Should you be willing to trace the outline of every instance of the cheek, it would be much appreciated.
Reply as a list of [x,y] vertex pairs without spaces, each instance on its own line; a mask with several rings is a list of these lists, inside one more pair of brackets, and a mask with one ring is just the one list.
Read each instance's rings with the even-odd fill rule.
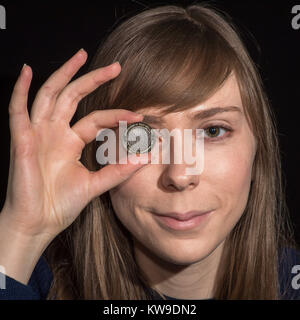
[[[145,203],[145,199],[149,198],[151,192],[150,188],[155,185],[153,181],[154,176],[150,166],[146,166],[140,169],[130,177],[122,183],[111,189],[109,191],[110,196],[113,201],[120,204],[125,206],[123,207],[134,206],[140,203]],[[144,191],[147,190],[147,192]]]
[[118,188],[118,190],[110,190],[110,197],[113,209],[117,217],[120,221],[123,226],[132,233],[132,230],[139,230],[138,220],[136,219],[135,206],[135,199],[132,195],[127,188]]
[[252,166],[251,155],[247,151],[243,152],[243,150],[236,150],[232,148],[226,148],[228,149],[223,149],[219,152],[217,151],[213,153],[207,155],[207,158],[205,162],[207,170],[207,177],[217,182],[216,186],[226,190],[235,190],[243,187],[247,185],[251,179],[251,170]]
[[241,216],[246,206],[249,194],[251,182],[253,159],[253,151],[250,145],[244,144],[240,142],[238,145],[243,147],[236,148],[236,144],[229,144],[219,148],[215,148],[209,152],[206,152],[206,158],[205,162],[206,168],[206,173],[205,180],[209,181],[209,184],[214,187],[214,194],[218,197],[223,209],[221,213],[222,215],[226,215],[229,223],[235,223]]
[[142,206],[149,202],[149,198],[151,193],[150,186],[154,185],[152,180],[154,175],[149,173],[150,166],[141,169],[125,181],[116,187],[109,190],[110,197],[114,211],[120,220],[127,228],[131,229],[138,226],[139,220],[136,216]]

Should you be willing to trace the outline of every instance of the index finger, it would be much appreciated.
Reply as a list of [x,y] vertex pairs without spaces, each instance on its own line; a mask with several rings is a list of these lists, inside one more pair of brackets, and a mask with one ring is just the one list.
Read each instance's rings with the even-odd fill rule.
[[28,97],[28,93],[32,78],[31,68],[24,64],[24,65],[16,82],[12,93],[8,109],[9,115],[9,125],[11,133],[11,139],[13,143],[17,142],[16,139],[22,136],[27,129],[30,129],[30,121],[28,113],[27,105]]
[[108,109],[104,110],[96,110],[90,113],[75,123],[71,128],[84,142],[86,145],[96,138],[98,131],[103,128],[109,128],[114,127],[119,125],[120,120],[126,121],[130,123],[140,121],[143,119],[143,115],[124,109]]
[[114,78],[119,74],[121,70],[121,65],[117,62],[113,63],[103,67],[98,68],[87,73],[72,82],[64,88],[58,97],[52,114],[50,118],[51,120],[55,120],[59,119],[69,123],[71,120],[77,108],[78,102],[84,97],[96,89],[101,85],[110,80]]
[[48,119],[52,113],[55,102],[58,95],[70,81],[79,69],[86,61],[87,57],[87,52],[83,49],[81,49],[67,61],[49,77],[39,90],[33,103],[31,110],[31,115],[30,115],[32,122],[37,122],[43,120]]

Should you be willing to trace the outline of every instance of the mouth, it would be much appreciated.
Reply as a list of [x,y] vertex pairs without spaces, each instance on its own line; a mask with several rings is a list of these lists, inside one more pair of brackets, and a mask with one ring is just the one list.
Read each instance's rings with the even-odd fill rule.
[[173,212],[161,214],[159,213],[152,213],[155,217],[159,224],[170,229],[175,230],[188,230],[193,229],[202,224],[208,217],[212,213],[213,209],[209,211],[192,211],[185,213],[181,213]]

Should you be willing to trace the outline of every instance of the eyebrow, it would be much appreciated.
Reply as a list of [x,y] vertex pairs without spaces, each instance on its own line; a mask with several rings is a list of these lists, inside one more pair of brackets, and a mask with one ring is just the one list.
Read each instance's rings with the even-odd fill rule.
[[[242,109],[236,106],[228,106],[226,107],[216,107],[194,112],[188,115],[188,118],[192,120],[199,120],[211,117],[215,115],[216,114],[226,112],[233,112],[231,111],[240,112],[242,115]],[[144,115],[144,117],[142,121],[148,124],[155,124],[159,125],[161,124],[165,124],[165,122],[161,117],[152,115]]]

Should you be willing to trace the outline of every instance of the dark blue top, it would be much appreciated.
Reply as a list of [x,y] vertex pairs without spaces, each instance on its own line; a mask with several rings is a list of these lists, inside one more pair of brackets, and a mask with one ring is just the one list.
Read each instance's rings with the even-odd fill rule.
[[[42,255],[35,268],[27,285],[25,285],[10,277],[5,275],[0,272],[0,300],[45,300],[49,291],[51,284],[53,280],[53,276],[44,256]],[[287,254],[287,255],[283,262],[279,261],[279,271],[280,291],[281,299],[286,300],[300,300],[300,252],[293,249],[285,249]],[[160,296],[151,289],[150,292],[154,300],[163,300]],[[165,296],[169,300],[177,300],[176,298]],[[1,287],[5,278],[5,290]],[[284,293],[284,288],[286,288],[286,293]],[[293,274],[292,272],[293,266],[294,267]]]

